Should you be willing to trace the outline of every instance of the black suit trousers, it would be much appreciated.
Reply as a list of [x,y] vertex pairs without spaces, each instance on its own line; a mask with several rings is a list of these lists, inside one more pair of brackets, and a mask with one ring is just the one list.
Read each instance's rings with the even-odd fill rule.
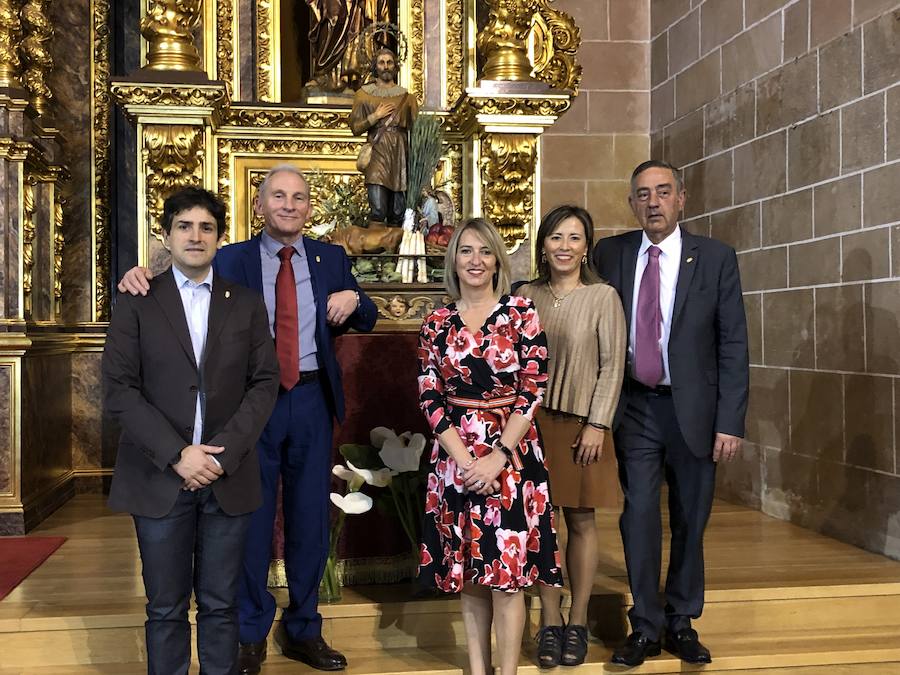
[[[679,428],[671,393],[656,393],[626,380],[622,416],[614,434],[621,483],[624,494],[624,508],[620,521],[626,564],[634,605],[629,614],[632,629],[655,639],[667,628],[672,631],[690,626],[690,620],[701,615],[704,599],[703,533],[710,514],[714,490],[716,466],[711,457],[698,457],[690,451]],[[667,484],[671,535],[671,546],[665,590],[665,608],[658,597],[661,568],[662,531],[660,503],[661,485],[664,477]]]
[[149,675],[186,675],[189,669],[191,628],[188,618],[191,591],[195,593],[197,605],[197,641],[201,672],[207,675],[232,675],[237,672],[238,639],[237,595],[243,551],[251,514],[231,516],[222,511],[211,488],[207,487],[197,491],[181,491],[171,512],[162,518],[134,516],[142,564],[142,574],[148,602],[145,627]]

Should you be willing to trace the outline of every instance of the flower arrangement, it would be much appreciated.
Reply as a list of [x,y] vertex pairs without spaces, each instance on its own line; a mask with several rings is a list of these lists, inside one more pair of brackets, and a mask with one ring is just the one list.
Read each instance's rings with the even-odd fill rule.
[[[320,599],[326,602],[340,599],[340,580],[337,573],[336,550],[346,516],[368,512],[377,501],[380,509],[396,515],[410,543],[411,553],[418,555],[427,470],[421,463],[426,440],[422,434],[407,432],[399,435],[384,427],[375,427],[370,433],[370,444],[347,444],[340,446],[339,450],[346,461],[346,465],[336,465],[331,472],[346,483],[346,491],[342,494],[334,492],[330,494],[331,501],[338,509],[337,518],[331,529],[328,557],[320,589]],[[374,499],[360,491],[364,485],[388,489],[378,493]]]

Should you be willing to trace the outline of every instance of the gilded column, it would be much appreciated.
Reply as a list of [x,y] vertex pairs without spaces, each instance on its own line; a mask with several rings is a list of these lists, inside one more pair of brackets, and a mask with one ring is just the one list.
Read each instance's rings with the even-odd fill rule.
[[52,318],[58,322],[61,318],[62,296],[62,277],[63,251],[65,243],[64,230],[64,211],[65,201],[57,187],[54,196],[52,230],[53,234],[52,241]]
[[482,185],[482,214],[494,223],[510,249],[528,236],[528,226],[534,219],[534,176],[537,163],[537,135],[520,133],[486,133],[481,136],[480,168]]
[[52,93],[47,83],[48,77],[53,66],[53,61],[49,51],[49,43],[53,35],[53,30],[46,13],[49,0],[27,0],[20,12],[23,36],[20,48],[24,67],[22,78],[24,86],[28,92],[31,104],[41,117],[47,116]]
[[202,71],[202,62],[194,41],[194,33],[201,23],[202,0],[153,0],[147,13],[141,21],[141,33],[148,42],[147,69],[154,70]]
[[35,214],[36,210],[35,188],[36,182],[32,176],[26,175],[23,187],[22,212],[22,277],[23,309],[25,319],[31,319],[33,307],[33,295],[34,281],[33,277],[34,263],[34,243],[36,232]]
[[16,45],[21,26],[18,14],[12,0],[0,0],[0,87],[21,87],[18,77],[20,62]]
[[146,171],[146,206],[148,219],[151,224],[150,233],[161,242],[164,236],[160,224],[165,199],[180,188],[188,186],[200,187],[203,182],[204,135],[202,127],[183,125],[146,125],[143,130],[142,162]]

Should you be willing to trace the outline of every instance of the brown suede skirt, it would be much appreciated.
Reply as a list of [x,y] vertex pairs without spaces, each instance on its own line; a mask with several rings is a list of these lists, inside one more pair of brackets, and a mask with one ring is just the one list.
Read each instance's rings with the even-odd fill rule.
[[542,439],[550,481],[551,503],[557,507],[582,508],[607,508],[617,506],[621,501],[621,492],[611,430],[606,430],[601,460],[583,467],[575,462],[575,449],[571,447],[583,425],[580,417],[539,407],[536,416]]

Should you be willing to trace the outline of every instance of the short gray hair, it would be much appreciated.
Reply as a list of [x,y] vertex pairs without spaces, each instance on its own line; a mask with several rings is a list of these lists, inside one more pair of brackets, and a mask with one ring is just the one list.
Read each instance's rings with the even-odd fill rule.
[[294,165],[289,163],[282,163],[272,168],[268,171],[258,189],[258,195],[263,196],[269,185],[269,183],[273,176],[280,173],[289,173],[293,174],[301,179],[309,191],[309,183],[306,177],[302,171]]
[[681,193],[684,189],[684,181],[678,168],[666,161],[652,159],[643,162],[636,167],[631,175],[630,186],[631,191],[633,192],[636,179],[638,175],[651,168],[660,168],[669,170],[674,175],[676,192]]
[[448,244],[445,256],[445,283],[448,294],[453,300],[458,300],[461,296],[458,276],[455,269],[455,265],[460,238],[465,231],[471,229],[482,239],[496,259],[497,263],[496,279],[493,290],[502,296],[510,293],[511,281],[511,269],[505,245],[502,238],[490,222],[483,218],[470,218],[456,228]]

